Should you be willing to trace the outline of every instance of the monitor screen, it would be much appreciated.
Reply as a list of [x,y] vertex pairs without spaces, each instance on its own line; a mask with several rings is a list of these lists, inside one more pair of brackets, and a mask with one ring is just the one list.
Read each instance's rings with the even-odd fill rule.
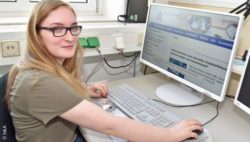
[[[182,100],[184,101],[188,99],[200,101],[203,95],[204,94],[218,101],[223,101],[225,96],[226,91],[231,72],[232,63],[235,53],[240,29],[242,21],[242,16],[233,14],[209,11],[187,8],[167,5],[155,4],[151,4],[148,13],[145,35],[140,60],[143,63],[157,70],[184,85],[177,85],[168,83],[156,90],[156,94],[165,101],[174,100],[180,100],[186,96],[186,98]],[[190,95],[183,95],[189,91]],[[178,91],[181,96],[178,99]],[[197,97],[192,98],[193,93]],[[169,98],[164,98],[171,95],[173,95]]]
[[241,75],[241,79],[240,79],[234,102],[236,106],[237,106],[248,113],[249,115],[250,113],[250,87],[249,89],[250,83],[250,64],[249,59],[250,61],[250,57],[249,54],[245,63],[245,68],[243,74]]

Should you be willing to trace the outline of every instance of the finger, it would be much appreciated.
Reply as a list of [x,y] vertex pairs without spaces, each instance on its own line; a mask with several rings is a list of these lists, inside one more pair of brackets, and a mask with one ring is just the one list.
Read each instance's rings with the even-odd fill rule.
[[202,126],[201,122],[198,121],[193,119],[191,119],[187,121],[187,124],[190,125],[197,125]]
[[198,133],[204,130],[203,129],[201,126],[197,125],[193,125],[191,126],[192,132]]
[[103,93],[106,94],[107,94],[108,90],[108,88],[106,84],[99,84],[102,89],[103,89]]
[[108,91],[108,87],[104,84],[99,84],[100,88],[102,92],[103,97],[104,96],[107,96]]
[[98,87],[95,92],[97,95],[98,93],[98,96],[102,97],[106,97],[107,95],[107,93],[104,88],[100,87]]
[[107,91],[104,90],[102,94],[101,92],[101,97],[107,97],[108,94]]

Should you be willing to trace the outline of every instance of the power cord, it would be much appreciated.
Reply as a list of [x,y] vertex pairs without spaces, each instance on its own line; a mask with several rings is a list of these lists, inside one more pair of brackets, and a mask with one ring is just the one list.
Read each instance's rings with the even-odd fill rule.
[[123,57],[133,57],[137,55],[137,54],[141,54],[138,52],[134,53],[130,55],[124,54],[123,52],[121,53],[120,51],[119,55],[121,55]]
[[[144,75],[146,75],[146,71],[148,67],[148,65],[145,65],[144,71]],[[158,73],[158,71],[154,71],[156,72],[151,72],[151,74]]]
[[148,67],[146,64],[144,70],[144,75],[146,75],[146,71]]
[[244,14],[244,19],[246,19],[250,13],[250,0],[247,0],[247,1],[238,6],[229,12],[230,13],[234,13],[239,14],[243,12],[244,11],[245,11]]
[[102,57],[107,66],[109,66],[111,68],[115,69],[127,67],[131,65],[136,59],[140,54],[138,52],[134,57],[128,64],[120,66],[111,66],[108,62],[104,56],[104,54],[103,56],[101,52],[97,47],[96,49],[97,51]]
[[98,63],[93,69],[90,73],[86,78],[84,82],[85,82],[87,85],[91,77],[95,75],[103,66],[104,64],[103,60],[102,62]]
[[[136,54],[140,54],[140,51],[137,52],[129,55],[124,54],[123,50],[121,50],[123,49],[119,50],[119,52],[120,50],[119,55],[126,58],[134,57],[138,55]],[[133,73],[133,77],[137,76],[136,75],[136,63],[137,57],[134,61],[134,62],[133,66],[134,64]]]

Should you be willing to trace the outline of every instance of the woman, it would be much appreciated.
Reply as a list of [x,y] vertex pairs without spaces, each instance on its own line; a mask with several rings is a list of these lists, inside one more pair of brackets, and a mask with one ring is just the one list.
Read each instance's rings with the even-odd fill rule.
[[191,131],[196,130],[202,130],[201,124],[195,120],[185,120],[171,128],[160,128],[144,124],[130,119],[117,117],[111,115],[95,105],[88,100],[89,95],[97,97],[106,97],[108,92],[107,87],[103,84],[96,84],[86,87],[82,86],[79,75],[79,62],[77,62],[77,53],[82,53],[81,48],[78,43],[78,36],[81,32],[81,28],[76,21],[76,15],[73,9],[65,2],[58,0],[41,0],[34,8],[28,23],[27,30],[27,51],[23,60],[11,69],[8,84],[8,100],[11,113],[16,131],[17,140],[21,142],[71,142],[77,139],[76,131],[77,126],[87,128],[111,135],[134,141],[153,142],[173,142],[181,141],[189,137],[197,138],[197,134]]

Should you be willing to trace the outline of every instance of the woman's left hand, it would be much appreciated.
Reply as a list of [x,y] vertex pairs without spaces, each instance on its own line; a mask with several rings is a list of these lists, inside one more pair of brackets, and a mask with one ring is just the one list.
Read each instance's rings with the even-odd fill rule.
[[94,83],[90,84],[86,86],[89,91],[90,91],[91,95],[91,97],[107,97],[108,92],[108,88],[106,84],[100,83]]

